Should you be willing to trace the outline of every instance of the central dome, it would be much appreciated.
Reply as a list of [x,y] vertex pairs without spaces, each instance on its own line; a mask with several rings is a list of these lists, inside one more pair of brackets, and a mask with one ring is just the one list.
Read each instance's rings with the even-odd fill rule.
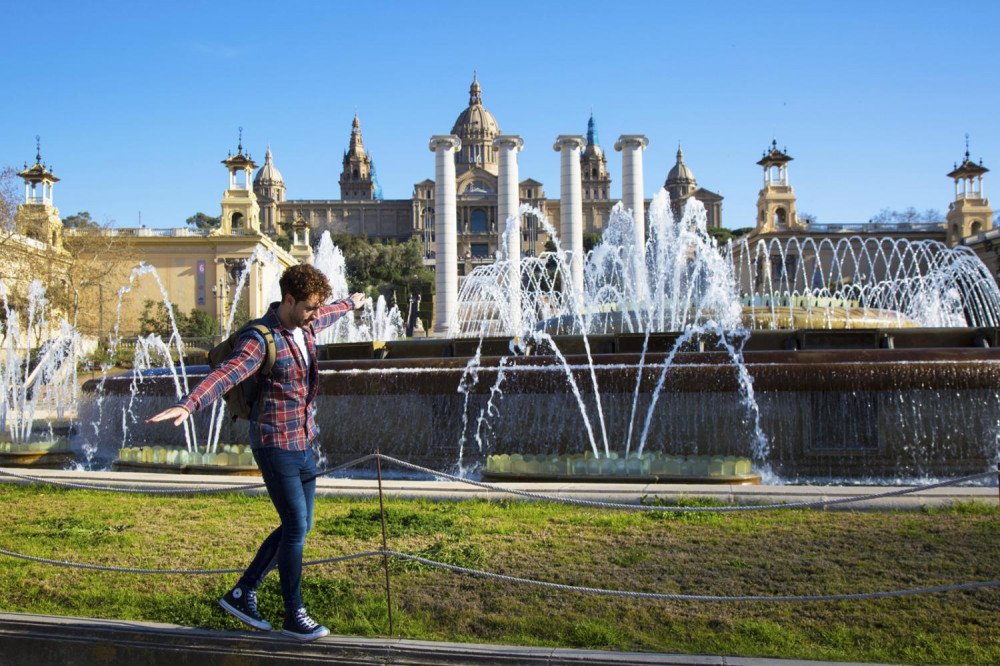
[[696,186],[696,181],[693,173],[689,167],[685,164],[682,149],[678,147],[675,166],[669,172],[665,185],[668,189],[672,186],[688,186],[692,187]]
[[493,115],[482,106],[481,88],[475,76],[470,89],[470,98],[469,105],[457,118],[452,129],[451,133],[458,136],[464,144],[468,141],[477,141],[492,140],[500,134],[500,129]]
[[282,176],[273,163],[273,158],[269,145],[265,157],[265,164],[257,173],[254,179],[254,185],[270,185],[279,183],[283,184]]

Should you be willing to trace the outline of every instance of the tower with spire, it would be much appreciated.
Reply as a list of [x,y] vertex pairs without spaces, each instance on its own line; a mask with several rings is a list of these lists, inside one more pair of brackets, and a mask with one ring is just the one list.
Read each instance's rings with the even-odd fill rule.
[[796,197],[788,179],[788,163],[794,159],[777,148],[776,138],[757,164],[763,168],[764,177],[763,186],[759,193],[757,204],[756,233],[793,232],[805,230],[805,225],[799,221],[796,210]]
[[978,164],[971,160],[968,145],[968,135],[966,135],[966,149],[963,162],[956,165],[948,175],[955,183],[955,200],[950,204],[946,219],[946,243],[952,247],[962,242],[964,238],[993,229],[993,211],[983,189],[983,175],[989,171],[982,163],[981,158]]
[[28,238],[47,244],[59,251],[63,251],[62,222],[58,209],[53,205],[53,185],[60,180],[52,172],[49,166],[43,163],[40,154],[40,137],[36,136],[36,163],[30,167],[26,164],[18,176],[24,180],[25,188],[24,202],[18,208],[15,217],[16,229]]
[[581,155],[581,182],[584,201],[605,201],[610,199],[610,192],[611,178],[607,170],[606,158],[599,143],[598,133],[593,113],[591,113],[588,123],[586,136],[587,144]]
[[343,168],[339,182],[342,201],[362,201],[375,199],[376,183],[374,179],[373,165],[370,155],[365,151],[358,117],[356,112],[353,120],[349,146],[343,157]]
[[264,233],[273,236],[278,232],[278,203],[285,201],[285,186],[282,176],[273,163],[273,155],[269,144],[265,156],[265,165],[258,170],[253,182],[253,188],[260,210],[261,227]]
[[236,155],[231,154],[222,162],[229,170],[229,183],[221,202],[222,213],[220,227],[218,233],[227,235],[235,233],[260,233],[260,208],[251,183],[252,174],[257,165],[248,154],[243,154],[242,137],[242,127],[239,127],[238,151]]

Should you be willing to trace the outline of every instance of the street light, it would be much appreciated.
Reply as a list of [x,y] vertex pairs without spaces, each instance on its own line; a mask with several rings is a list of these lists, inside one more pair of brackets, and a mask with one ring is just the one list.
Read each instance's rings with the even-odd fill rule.
[[[99,311],[98,338],[99,342],[103,337],[103,305],[104,301],[103,294],[103,282],[100,281],[82,280],[79,286],[80,288],[97,286],[99,290]],[[75,294],[74,309],[74,328],[76,328],[76,322],[79,304],[79,289],[74,289]]]
[[219,331],[220,339],[224,333],[225,307],[226,295],[226,284],[223,278],[220,277],[217,284],[213,284],[212,289],[213,294],[218,300],[217,312],[219,313]]

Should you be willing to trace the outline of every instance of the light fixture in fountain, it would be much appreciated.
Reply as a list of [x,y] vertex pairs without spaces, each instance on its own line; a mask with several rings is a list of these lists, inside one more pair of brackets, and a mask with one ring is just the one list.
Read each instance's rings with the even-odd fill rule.
[[198,451],[190,451],[183,447],[144,446],[140,447],[126,447],[119,449],[118,458],[112,463],[112,468],[117,471],[125,471],[188,474],[209,474],[239,476],[261,475],[249,446],[240,444],[226,444],[218,446],[218,452],[205,453]]
[[565,455],[500,454],[487,456],[484,477],[497,479],[535,481],[572,481],[614,483],[712,483],[738,485],[755,485],[760,483],[761,475],[754,473],[749,459],[735,456],[675,455],[646,452],[640,455],[633,454],[622,458],[614,451],[608,457],[598,458],[589,453]]
[[28,467],[61,469],[75,460],[75,453],[71,450],[68,437],[43,432],[35,434],[27,440],[14,440],[6,434],[0,441],[0,467]]

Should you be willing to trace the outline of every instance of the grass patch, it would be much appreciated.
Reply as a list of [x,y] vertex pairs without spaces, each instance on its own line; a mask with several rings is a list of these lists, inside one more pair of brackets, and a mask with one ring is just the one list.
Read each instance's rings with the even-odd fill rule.
[[[965,503],[910,512],[782,511],[730,513],[627,512],[518,501],[435,502],[392,500],[386,503],[388,548],[456,566],[581,587],[705,595],[807,595],[907,589],[1000,578],[1000,513],[994,505]],[[675,602],[578,593],[468,576],[405,560],[389,560],[396,636],[417,639],[844,661],[986,664],[1000,663],[1000,592],[997,588],[866,601],[826,603]],[[215,569],[246,566],[261,541],[278,523],[268,498],[242,495],[159,497],[0,484],[0,531],[4,549],[41,557],[122,567]],[[0,556],[0,610],[167,622],[214,629],[240,629],[215,603],[238,576],[151,576],[82,571]],[[306,568],[302,592],[312,615],[338,634],[384,636],[388,625],[381,557]],[[306,543],[306,560],[381,549],[382,531],[377,500],[320,497],[316,500],[314,529]],[[260,589],[259,604],[264,617],[278,622],[283,608],[276,574]],[[710,501],[685,497],[687,506],[712,506]]]

